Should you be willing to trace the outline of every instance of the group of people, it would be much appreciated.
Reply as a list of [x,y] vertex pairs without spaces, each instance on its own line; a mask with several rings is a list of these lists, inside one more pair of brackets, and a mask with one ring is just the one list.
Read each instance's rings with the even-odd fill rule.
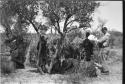
[[[93,42],[97,43],[97,45],[99,48],[101,53],[106,52],[108,47],[109,47],[109,43],[110,35],[108,32],[108,29],[105,27],[104,26],[101,30],[101,31],[103,34],[103,36],[99,39],[95,36],[92,34],[92,30],[91,29],[87,29],[86,32],[86,37],[84,41],[83,41],[81,46],[84,48],[85,54],[85,59],[88,63],[89,62],[92,60],[93,52],[94,45]],[[37,46],[38,52],[38,59],[37,64],[39,67],[40,68],[45,68],[45,66],[47,58],[46,59],[47,55],[47,42],[44,36],[41,36]],[[102,73],[109,73],[109,69],[108,71],[107,67],[103,66],[104,65],[102,64],[107,65],[103,63],[105,63],[105,58],[103,59],[100,59],[103,58],[102,54],[100,57],[96,57],[99,58],[101,58],[98,60],[100,61],[95,61],[94,63],[96,67],[96,68],[100,69]],[[105,53],[104,54],[105,56]]]
[[86,32],[86,37],[82,44],[84,45],[82,45],[85,51],[86,61],[88,61],[88,62],[92,60],[93,53],[94,49],[93,51],[94,46],[93,42],[96,43],[99,49],[100,54],[99,52],[98,54],[98,57],[96,58],[100,58],[98,60],[94,62],[94,63],[96,67],[96,68],[100,69],[102,73],[109,73],[109,70],[108,70],[105,62],[107,61],[105,61],[108,55],[107,54],[107,53],[109,50],[108,51],[109,45],[110,33],[109,35],[107,27],[103,27],[101,30],[101,31],[103,34],[103,36],[99,39],[95,36],[92,34],[92,30],[91,29],[87,29]]

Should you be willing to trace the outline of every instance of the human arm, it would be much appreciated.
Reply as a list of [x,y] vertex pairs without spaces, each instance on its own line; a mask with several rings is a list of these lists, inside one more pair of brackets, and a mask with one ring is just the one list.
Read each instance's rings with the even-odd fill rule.
[[111,35],[107,33],[107,35],[106,33],[103,37],[98,40],[98,42],[103,44],[103,46],[106,46],[104,47],[108,46],[110,36]]

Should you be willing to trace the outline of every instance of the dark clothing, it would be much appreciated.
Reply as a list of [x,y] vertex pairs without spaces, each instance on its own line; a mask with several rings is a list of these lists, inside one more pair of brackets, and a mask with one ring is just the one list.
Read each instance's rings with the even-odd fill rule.
[[[47,46],[47,42],[44,38],[40,38],[40,39],[37,46],[38,54],[38,61],[39,59],[38,65],[41,66],[46,64],[47,52],[47,48],[46,44]],[[41,46],[41,50],[40,48]],[[39,50],[40,50],[40,51],[39,52]]]
[[46,45],[47,43],[45,39],[40,39],[37,46],[37,50],[39,50],[39,47],[42,46],[42,49],[46,49]]
[[105,48],[105,46],[103,44],[105,41],[101,42],[98,42],[99,49],[100,48]]
[[25,57],[25,52],[27,45],[27,43],[23,41],[23,38],[19,36],[20,37],[18,37],[14,39],[16,41],[12,41],[12,42],[15,47],[12,47],[11,51],[10,52],[12,57],[12,61],[15,62],[16,66],[16,68],[20,69],[18,68],[24,68],[24,63],[26,58]]
[[93,48],[94,46],[90,40],[86,38],[83,42],[82,47],[83,47],[85,51],[86,61],[90,61],[91,60],[91,56],[93,53]]

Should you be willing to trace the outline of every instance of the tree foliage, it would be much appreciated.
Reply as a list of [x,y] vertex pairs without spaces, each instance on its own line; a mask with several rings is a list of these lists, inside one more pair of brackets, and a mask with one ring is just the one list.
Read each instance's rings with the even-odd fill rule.
[[[41,7],[43,11],[44,15],[45,16],[49,18],[51,22],[52,25],[56,27],[55,28],[58,32],[58,33],[62,34],[63,33],[67,33],[71,28],[66,27],[71,23],[75,21],[79,22],[80,23],[81,23],[80,27],[83,27],[90,26],[90,22],[92,21],[92,17],[91,15],[94,11],[99,5],[100,4],[94,1],[80,0],[75,1],[77,0],[62,0],[64,1],[60,0],[44,0],[44,2]],[[60,27],[59,22],[63,20],[62,19],[65,21],[64,24],[63,32],[60,31]],[[73,18],[75,19],[70,19]]]
[[[62,49],[59,49],[58,48],[61,48],[64,43],[65,46],[65,42],[64,39],[66,38],[66,34],[73,30],[79,29],[77,28],[79,27],[68,27],[69,24],[74,22],[76,21],[80,23],[80,27],[79,28],[87,27],[90,26],[90,22],[92,21],[92,15],[97,7],[99,6],[99,3],[95,2],[95,1],[79,0],[75,1],[77,0],[62,0],[64,1],[60,0],[43,0],[43,2],[41,2],[41,9],[43,10],[43,14],[44,16],[49,18],[50,22],[51,25],[54,26],[55,30],[57,30],[60,35],[61,39],[60,38],[59,46],[57,48],[59,51],[60,50]],[[63,30],[62,32],[61,29],[61,28],[59,23],[62,21],[64,21]]]
[[[36,17],[39,11],[39,4],[41,8],[44,16],[48,18],[51,26],[54,26],[55,30],[57,30],[61,38],[58,42],[57,44],[56,51],[54,55],[54,57],[61,56],[61,49],[63,49],[63,45],[65,45],[66,39],[66,34],[73,30],[80,28],[86,27],[90,27],[91,26],[90,23],[92,20],[92,16],[91,16],[99,5],[100,4],[94,1],[80,0],[1,0],[0,5],[1,3],[0,10],[0,22],[4,27],[6,32],[6,36],[7,34],[8,38],[13,37],[13,34],[22,36],[27,29],[27,25],[28,26],[31,24],[39,36],[40,36],[40,34],[39,29],[43,29],[41,32],[44,30],[47,30],[47,27],[42,25],[40,25],[35,21],[35,17]],[[81,26],[77,27],[68,27],[69,23],[70,24],[74,22],[79,22]],[[60,22],[64,20],[63,31],[61,31]],[[50,64],[52,69],[54,59]],[[15,27],[12,27],[13,26]]]
[[[92,15],[97,7],[99,6],[99,3],[95,2],[95,1],[79,0],[43,0],[43,2],[41,2],[41,8],[43,11],[43,15],[48,18],[49,18],[50,24],[50,25],[54,26],[55,30],[57,30],[60,36],[60,39],[58,41],[55,54],[54,55],[55,58],[59,56],[59,58],[64,55],[61,54],[62,50],[63,52],[63,47],[66,46],[67,42],[66,39],[67,41],[67,35],[70,31],[75,30],[79,29],[77,28],[90,27],[90,23],[92,20]],[[78,27],[68,27],[69,23],[70,24],[74,22],[79,22],[80,24],[80,26]],[[61,22],[64,21],[63,27],[61,30],[60,22]],[[53,62],[51,65],[52,68],[53,64]]]
[[[33,24],[32,25],[38,34],[38,27],[35,21],[35,18],[38,12],[38,1],[40,0],[1,0],[1,4],[0,11],[1,9],[0,14],[1,18],[0,19],[1,25],[3,25],[6,29],[8,32],[9,33],[11,34],[11,27],[13,23],[13,19],[14,21],[16,16],[18,18],[18,22],[17,23],[24,26],[29,26],[29,24]],[[20,27],[18,30],[21,29]],[[20,23],[19,21],[20,19]]]
[[25,60],[25,53],[24,50],[25,52],[27,47],[28,42],[25,38],[25,36],[27,32],[29,24],[32,24],[36,31],[37,33],[38,31],[38,30],[35,24],[34,23],[35,15],[37,15],[37,3],[38,5],[37,0],[33,1],[35,0],[1,0],[0,3],[1,7],[0,5],[0,22],[3,27],[4,27],[7,38],[5,42],[10,48],[10,53],[12,56],[12,60],[20,62],[23,64]]

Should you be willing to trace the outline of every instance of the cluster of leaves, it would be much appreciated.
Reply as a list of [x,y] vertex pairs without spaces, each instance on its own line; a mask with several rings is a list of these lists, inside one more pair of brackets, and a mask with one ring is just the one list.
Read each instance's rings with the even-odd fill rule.
[[[61,38],[60,39],[59,43],[57,45],[57,50],[56,48],[57,53],[61,51],[61,48],[67,44],[67,42],[71,42],[67,40],[70,40],[69,39],[69,38],[67,39],[67,33],[71,32],[73,30],[75,31],[76,29],[84,27],[88,27],[88,24],[90,27],[90,23],[92,20],[92,12],[93,14],[95,10],[99,5],[100,4],[94,1],[79,0],[75,1],[77,0],[62,0],[64,1],[58,0],[43,0],[43,2],[41,2],[41,9],[43,10],[43,14],[44,16],[49,18],[50,24],[50,25],[54,26],[55,30],[57,30]],[[68,27],[68,25],[76,21],[80,23],[80,27]],[[61,30],[60,24],[58,24],[62,21],[64,21],[63,27]],[[72,41],[74,38],[73,36]],[[62,29],[64,31],[61,31]]]
[[[66,38],[66,34],[73,30],[78,29],[78,28],[79,27],[68,27],[69,24],[76,21],[80,23],[80,27],[79,28],[85,27],[91,26],[90,25],[91,20],[92,22],[92,18],[91,14],[95,12],[94,11],[99,5],[100,4],[94,1],[78,0],[62,0],[64,1],[58,0],[1,0],[0,15],[1,16],[0,19],[1,24],[4,26],[7,33],[6,35],[9,37],[13,36],[13,35],[14,33],[16,37],[16,35],[23,36],[26,31],[24,30],[27,30],[27,26],[29,26],[29,24],[32,24],[33,27],[39,36],[40,36],[39,27],[40,29],[44,28],[43,29],[41,32],[41,34],[43,30],[47,30],[47,27],[43,26],[39,26],[39,24],[35,22],[35,18],[37,14],[39,9],[39,4],[41,8],[45,17],[49,18],[50,25],[53,26],[54,26],[55,30],[57,30],[61,37],[61,38],[59,41],[61,42],[57,44],[56,54],[55,55],[59,54],[58,51],[59,53],[63,45],[64,44],[68,44],[68,42],[71,42]],[[63,31],[61,31],[61,28],[59,24],[62,20],[64,20]],[[12,25],[14,25],[14,29],[12,29]],[[13,21],[17,20],[16,21],[16,22]],[[14,24],[15,22],[15,26]],[[72,19],[73,18],[75,19]]]
[[16,29],[16,33],[18,31],[19,34],[22,30],[23,31],[27,32],[28,29],[27,29],[30,24],[32,24],[33,28],[35,29],[38,34],[39,34],[38,30],[43,28],[43,30],[46,30],[45,26],[42,25],[42,26],[38,23],[35,21],[35,19],[39,11],[39,5],[38,1],[41,1],[39,0],[20,0],[22,1],[18,0],[1,0],[0,15],[1,16],[0,19],[1,25],[4,26],[5,30],[6,30],[7,34],[8,35],[13,33],[11,27],[12,29],[12,26],[15,22],[15,20],[17,25],[18,25],[17,29],[15,26],[14,28],[14,32]]
[[[33,20],[35,17],[34,17],[36,14],[38,12],[33,9],[37,8],[36,5],[37,4],[36,1],[32,0],[20,0],[22,1],[18,0],[1,0],[1,5],[0,9],[1,9],[0,13],[1,19],[0,18],[1,22],[1,23],[8,31],[6,32],[11,33],[11,27],[14,21],[12,20],[15,20],[17,17],[18,22],[16,23],[19,24],[19,25],[24,27],[25,29],[25,26],[29,25],[29,21]],[[19,30],[21,32],[20,30],[21,28],[16,29]]]
[[[5,44],[10,47],[10,53],[12,57],[12,59],[20,62],[21,60],[22,64],[23,64],[25,60],[24,61],[25,57],[24,57],[26,53],[27,52],[25,52],[27,47],[29,43],[29,40],[26,39],[27,27],[35,18],[35,16],[37,13],[38,12],[34,9],[38,8],[36,6],[36,3],[37,5],[36,1],[32,0],[20,0],[22,1],[18,0],[1,0],[0,3],[1,4],[0,9],[0,22],[2,26],[3,26],[5,30],[6,36],[7,37],[5,41]],[[15,55],[18,59],[18,60],[14,58]]]
[[[24,26],[28,26],[30,24],[32,24],[37,33],[39,33],[38,31],[39,27],[37,25],[36,27],[35,16],[36,16],[38,12],[39,4],[39,2],[41,6],[40,6],[43,11],[43,15],[49,18],[52,26],[55,26],[55,28],[61,36],[66,35],[64,34],[76,28],[67,27],[69,24],[75,21],[76,21],[82,24],[80,27],[85,27],[92,21],[92,19],[91,15],[94,11],[99,5],[100,4],[94,1],[90,1],[76,0],[78,1],[72,0],[62,0],[64,1],[58,0],[44,0],[40,2],[40,0],[6,0],[1,0],[1,24],[5,27],[8,34],[11,33],[11,28],[10,28],[12,25],[12,18],[17,17],[18,19],[18,27],[17,31],[25,30],[24,28]],[[63,32],[61,32],[59,22],[63,19],[65,20],[64,25]],[[46,28],[42,26],[45,30],[48,29]],[[75,19],[70,19],[73,17],[75,17]],[[23,27],[19,27],[22,26],[23,26]],[[84,23],[84,26],[83,25]]]
[[[92,17],[91,15],[94,11],[99,5],[100,4],[94,1],[79,0],[75,1],[77,0],[62,0],[64,1],[58,0],[44,0],[44,4],[42,4],[41,8],[42,8],[44,16],[49,17],[50,21],[51,21],[51,25],[55,26],[55,28],[60,34],[63,33],[67,33],[71,28],[66,27],[71,23],[75,21],[79,22],[80,23],[81,23],[80,27],[86,27],[90,26],[90,22],[92,21]],[[62,19],[65,20],[64,25],[63,32],[60,31],[60,28],[59,23]],[[75,17],[75,19],[71,20],[72,17]]]

